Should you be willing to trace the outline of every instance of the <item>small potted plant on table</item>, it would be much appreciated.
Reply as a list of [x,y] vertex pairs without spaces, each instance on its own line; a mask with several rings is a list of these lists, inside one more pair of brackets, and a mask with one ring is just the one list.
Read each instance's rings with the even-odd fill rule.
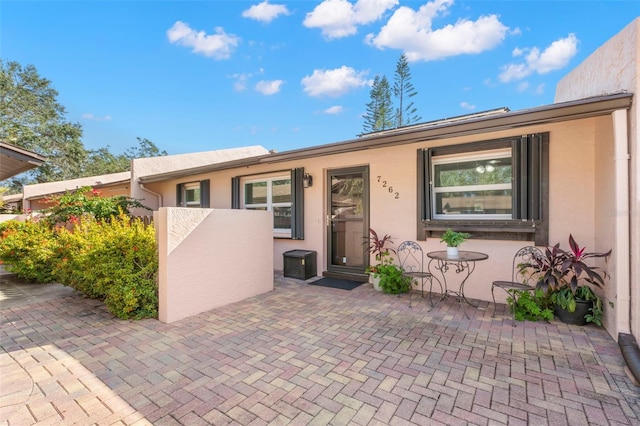
[[458,257],[459,251],[459,246],[471,236],[469,233],[452,231],[452,229],[447,229],[442,235],[440,241],[447,243],[447,255],[450,257]]

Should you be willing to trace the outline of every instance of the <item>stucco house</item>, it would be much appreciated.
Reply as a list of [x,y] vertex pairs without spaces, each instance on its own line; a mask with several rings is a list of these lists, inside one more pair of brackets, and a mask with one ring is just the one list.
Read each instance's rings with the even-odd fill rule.
[[[273,213],[273,268],[283,270],[283,253],[294,249],[317,252],[317,274],[364,279],[370,259],[362,242],[370,227],[383,234],[391,234],[396,242],[417,240],[426,252],[444,249],[437,235],[448,227],[469,231],[475,237],[465,243],[464,249],[485,252],[490,258],[478,264],[466,287],[466,297],[489,301],[491,281],[511,275],[511,260],[516,250],[526,244],[567,246],[569,234],[591,251],[613,251],[605,266],[611,277],[601,295],[605,298],[605,327],[614,338],[619,331],[640,336],[640,163],[638,153],[638,125],[640,114],[633,95],[639,91],[639,55],[640,19],[635,19],[559,82],[553,104],[513,112],[505,108],[366,135],[341,142],[172,170],[148,164],[145,173],[137,173],[135,160],[132,175],[132,186],[144,191],[147,205],[155,209],[166,207],[208,207],[214,209],[266,210]],[[475,180],[464,186],[448,183],[446,176],[452,170],[477,171]],[[480,174],[502,172],[503,178],[484,181]]]

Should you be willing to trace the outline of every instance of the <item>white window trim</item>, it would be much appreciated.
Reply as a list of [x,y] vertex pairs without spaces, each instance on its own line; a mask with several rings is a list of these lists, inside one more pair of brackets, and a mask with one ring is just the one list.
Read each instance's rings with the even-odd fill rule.
[[[274,207],[288,207],[293,211],[293,202],[279,203],[272,203],[272,182],[278,180],[288,180],[290,183],[290,191],[292,188],[291,175],[287,174],[288,175],[267,175],[259,177],[254,177],[241,180],[240,191],[241,208],[246,209],[251,209],[266,208],[267,211],[273,212]],[[245,202],[246,198],[246,184],[267,182],[267,203],[256,203],[248,204]],[[275,228],[274,226],[274,237],[281,238],[291,238],[292,233],[291,229]]]
[[[513,182],[509,183],[495,184],[473,185],[458,186],[436,187],[435,180],[432,184],[432,198],[431,202],[432,210],[432,217],[435,219],[478,220],[496,220],[513,219],[513,214],[438,214],[436,211],[436,200],[437,194],[447,192],[466,192],[490,190],[512,190]],[[432,158],[431,167],[431,175],[435,177],[435,170],[437,165],[458,163],[468,161],[472,161],[501,158],[512,158],[512,152],[511,148],[504,148],[502,149],[486,150],[474,152],[473,151],[464,153],[439,156]]]

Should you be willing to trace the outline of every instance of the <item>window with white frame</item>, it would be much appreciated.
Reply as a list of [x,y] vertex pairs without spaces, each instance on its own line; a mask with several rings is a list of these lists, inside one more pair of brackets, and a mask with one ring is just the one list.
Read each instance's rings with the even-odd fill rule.
[[248,178],[242,182],[242,197],[243,203],[242,208],[253,210],[264,210],[273,212],[274,218],[274,233],[283,237],[290,237],[292,226],[292,195],[291,176],[282,176],[255,178]]
[[418,173],[420,177],[418,190],[419,230],[418,238],[437,237],[448,228],[469,232],[476,238],[491,239],[524,240],[534,241],[538,245],[548,244],[549,133],[545,132],[477,142],[428,148],[418,151]]
[[304,240],[304,186],[303,179],[305,175],[304,167],[288,170],[276,171],[266,174],[242,176],[234,176],[231,180],[231,204],[233,209],[251,209],[272,211],[274,216],[274,238],[288,238],[296,240]]
[[454,218],[459,219],[512,219],[512,171],[511,148],[440,156],[432,158],[432,180],[433,184],[432,197],[432,217],[436,219]]

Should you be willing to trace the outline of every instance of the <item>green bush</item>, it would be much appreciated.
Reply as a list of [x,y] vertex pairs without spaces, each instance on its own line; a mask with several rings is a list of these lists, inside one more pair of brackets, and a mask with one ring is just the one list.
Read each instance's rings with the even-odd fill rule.
[[[553,320],[554,316],[553,310],[550,307],[550,303],[549,298],[543,291],[538,289],[533,294],[528,291],[520,291],[514,290],[518,293],[515,311],[515,318],[519,321],[549,321]],[[508,297],[507,301],[510,309],[513,309],[513,297]]]
[[30,282],[48,283],[53,281],[52,270],[52,260],[55,256],[58,244],[54,231],[44,222],[31,220],[26,222],[18,222],[13,220],[0,223],[0,257],[7,271],[15,274],[19,277]]
[[[90,200],[79,192],[65,199],[65,203],[56,205],[47,216],[25,222],[9,221],[0,224],[0,257],[7,270],[26,280],[40,283],[57,282],[71,287],[90,297],[104,300],[107,308],[113,315],[125,319],[135,319],[158,316],[157,280],[158,260],[154,226],[145,226],[140,219],[132,219],[119,207],[120,197],[98,199],[97,194]],[[116,214],[107,218],[103,216],[115,208]]]
[[401,268],[393,264],[383,264],[377,266],[377,273],[380,277],[380,286],[384,293],[395,294],[405,293],[410,290],[411,282],[410,278],[403,276],[403,272]]
[[53,274],[58,281],[84,293],[89,297],[103,299],[109,311],[120,318],[140,318],[157,316],[158,303],[156,279],[158,263],[155,229],[151,226],[145,226],[140,219],[131,220],[127,215],[122,213],[108,222],[101,222],[91,217],[84,217],[71,232],[63,228],[59,229],[59,260]]

